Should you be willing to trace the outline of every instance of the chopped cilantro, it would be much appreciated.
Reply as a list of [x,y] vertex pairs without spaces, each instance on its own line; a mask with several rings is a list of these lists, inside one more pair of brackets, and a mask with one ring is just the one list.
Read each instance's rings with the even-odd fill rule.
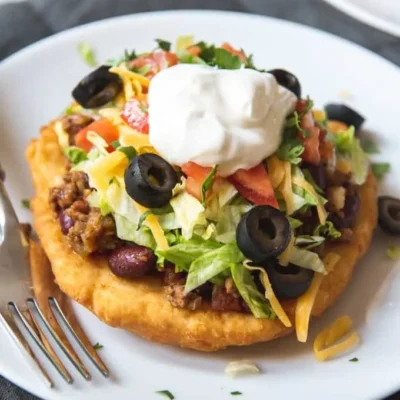
[[130,146],[127,146],[123,147],[119,147],[118,150],[119,151],[123,153],[127,156],[128,160],[131,161],[137,154],[137,153],[134,147]]
[[21,200],[21,206],[26,209],[30,209],[30,200],[26,199],[22,199],[24,200]]
[[380,152],[379,149],[376,144],[372,139],[366,139],[368,140],[361,141],[361,146],[364,152],[368,154],[376,154]]
[[396,260],[400,258],[400,246],[396,246],[392,245],[388,247],[386,251],[387,256],[392,260]]
[[150,64],[147,64],[140,68],[131,68],[132,71],[144,76],[148,74],[150,72],[152,68]]
[[86,152],[82,149],[76,146],[70,146],[65,148],[64,147],[63,151],[66,157],[75,165],[79,164],[79,163],[88,159]]
[[[128,51],[126,48],[124,51],[124,55],[121,57],[114,59],[108,60],[105,64],[114,67],[116,67],[123,63],[123,62],[128,63],[133,60],[137,58],[137,56],[135,50]],[[129,69],[129,65],[127,65],[128,67]]]
[[155,40],[157,43],[159,48],[165,51],[170,51],[171,47],[171,42],[166,41],[162,39],[155,39]]
[[116,149],[121,146],[120,142],[118,141],[113,141],[111,144],[111,146],[115,149]]
[[313,235],[316,236],[320,236],[329,237],[335,239],[341,237],[341,233],[336,229],[334,225],[331,221],[327,221],[324,225],[318,225],[316,229],[314,230]]
[[242,392],[238,391],[232,391],[230,394],[233,396],[242,395]]
[[204,181],[201,188],[202,198],[202,204],[205,205],[206,203],[206,192],[210,189],[214,179],[215,175],[217,171],[217,166],[214,166]]
[[360,360],[356,357],[355,357],[351,359],[350,358],[349,362],[357,362]]
[[195,45],[199,47],[201,51],[200,52],[199,57],[209,64],[213,62],[215,58],[215,50],[216,50],[214,45],[208,45],[204,42],[200,42]]
[[101,350],[104,346],[100,344],[97,342],[94,346],[93,344],[93,349],[97,351],[97,350]]
[[228,69],[232,70],[241,68],[242,64],[242,62],[238,56],[232,54],[226,50],[221,48],[217,48],[216,50],[215,48],[215,65],[222,69]]
[[164,396],[171,400],[173,400],[175,398],[173,394],[168,390],[162,390],[160,391],[156,391],[156,393]]
[[373,163],[371,166],[372,171],[375,177],[379,180],[383,179],[384,175],[390,171],[390,164],[388,163]]
[[307,106],[304,111],[300,113],[296,111],[286,120],[285,124],[285,128],[295,128],[301,133],[303,137],[309,137],[311,136],[311,132],[309,130],[302,128],[300,124],[301,122],[301,117],[307,113],[312,107],[313,102],[310,99],[308,104],[307,102]]
[[303,160],[299,157],[304,151],[304,147],[298,139],[294,138],[284,141],[283,141],[276,154],[278,158],[284,161],[288,161],[293,164],[298,164]]
[[97,64],[95,57],[94,52],[90,45],[86,42],[80,42],[78,45],[78,51],[82,59],[91,67],[95,67]]

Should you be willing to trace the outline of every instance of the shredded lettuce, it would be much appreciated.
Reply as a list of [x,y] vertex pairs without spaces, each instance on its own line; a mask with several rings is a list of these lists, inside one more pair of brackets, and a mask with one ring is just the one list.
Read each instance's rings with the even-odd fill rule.
[[302,160],[300,156],[304,151],[304,147],[298,139],[294,138],[295,139],[290,139],[283,142],[277,151],[276,155],[280,160],[287,161],[295,165],[299,164]]
[[80,55],[83,60],[91,67],[96,67],[97,63],[94,52],[90,45],[86,42],[80,42],[77,47]]
[[154,239],[149,229],[145,226],[142,226],[139,230],[137,224],[132,223],[131,221],[119,214],[114,214],[114,217],[116,225],[117,235],[120,239],[136,243],[136,244],[148,247],[154,250],[156,248],[156,244]]
[[182,229],[182,234],[183,238],[188,239],[192,237],[194,229],[199,226],[206,228],[207,222],[205,215],[205,209],[201,203],[195,198],[186,192],[184,191],[179,194],[170,201],[172,207],[175,214],[177,220],[179,224]]
[[209,252],[219,248],[223,245],[213,240],[205,240],[202,238],[197,236],[193,236],[190,240],[184,240],[176,245],[172,246],[167,250],[161,251],[162,250],[157,251],[157,256],[162,257],[174,264],[181,270],[189,270],[190,265],[197,259]]
[[201,58],[190,53],[186,50],[178,50],[177,55],[179,63],[188,64],[196,64],[207,65],[207,63],[202,59]]
[[361,148],[359,139],[354,138],[351,148],[351,154],[352,176],[352,182],[358,185],[362,185],[366,180],[368,174],[369,164],[368,156],[366,154]]
[[321,236],[299,235],[295,239],[295,245],[296,245],[306,250],[311,248],[316,247],[323,243],[326,239],[322,236]]
[[287,217],[291,226],[291,227],[293,230],[303,225],[303,222],[295,218],[289,216]]
[[314,236],[323,236],[329,238],[336,239],[340,237],[341,237],[341,233],[336,229],[334,225],[331,221],[327,221],[324,225],[321,224],[316,227],[313,233]]
[[241,296],[251,311],[255,318],[264,318],[271,319],[275,318],[275,314],[272,309],[269,303],[261,292],[257,288],[252,275],[242,264],[236,263],[231,263],[231,273],[235,284]]
[[392,260],[396,260],[400,258],[400,246],[397,246],[393,245],[388,247],[386,253],[388,257]]
[[326,269],[322,261],[318,255],[314,252],[296,247],[292,247],[289,259],[291,263],[300,267],[313,270],[313,271],[318,272],[323,274],[327,274]]
[[228,269],[231,264],[239,263],[243,261],[244,257],[234,241],[214,250],[209,251],[197,259],[191,264],[187,278],[185,289],[185,294],[195,289],[224,271]]
[[330,136],[333,140],[336,148],[339,153],[351,153],[354,139],[355,130],[354,126],[350,126],[347,130],[338,132]]

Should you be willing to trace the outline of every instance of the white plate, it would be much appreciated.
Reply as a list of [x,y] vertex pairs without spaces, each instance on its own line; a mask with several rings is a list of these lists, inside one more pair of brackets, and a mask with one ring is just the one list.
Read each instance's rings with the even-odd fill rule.
[[400,2],[396,0],[324,0],[345,13],[371,26],[396,36],[400,36]]
[[[74,370],[75,384],[68,387],[53,374],[57,383],[57,390],[47,390],[20,359],[17,352],[4,335],[0,335],[0,373],[33,393],[48,399],[161,399],[154,391],[169,389],[177,400],[196,399],[218,400],[231,398],[230,391],[243,391],[242,399],[339,398],[364,399],[382,397],[400,388],[400,347],[398,343],[400,332],[400,266],[386,259],[385,252],[389,239],[378,233],[368,255],[360,264],[350,285],[334,307],[312,325],[310,339],[337,315],[350,314],[362,338],[362,345],[349,355],[324,363],[314,360],[311,342],[299,345],[293,336],[266,344],[208,354],[182,350],[147,342],[124,331],[108,327],[79,306],[75,307],[93,342],[104,344],[101,354],[110,367],[112,378],[106,381],[94,371],[94,380],[87,384]],[[60,113],[69,102],[71,89],[89,69],[80,59],[76,50],[77,43],[84,40],[93,45],[99,60],[117,57],[126,47],[143,51],[153,47],[153,38],[172,40],[182,34],[194,34],[199,40],[220,43],[226,40],[255,54],[256,64],[265,68],[284,67],[296,72],[302,84],[304,94],[311,94],[317,105],[340,99],[339,93],[346,91],[348,99],[368,120],[365,128],[375,133],[382,150],[382,158],[392,163],[392,171],[382,191],[395,194],[400,192],[398,151],[400,147],[398,90],[400,86],[400,73],[396,66],[357,46],[327,34],[295,24],[262,17],[222,12],[187,11],[135,15],[100,22],[77,28],[42,41],[15,55],[0,65],[0,91],[2,98],[0,110],[1,136],[0,157],[8,174],[8,185],[15,204],[32,194],[30,180],[23,152],[30,138],[37,136],[39,127]],[[233,380],[224,376],[224,368],[229,361],[246,358],[258,363],[264,372],[260,375]],[[26,211],[18,209],[21,219],[30,218]],[[354,356],[360,358],[358,364],[347,361]]]

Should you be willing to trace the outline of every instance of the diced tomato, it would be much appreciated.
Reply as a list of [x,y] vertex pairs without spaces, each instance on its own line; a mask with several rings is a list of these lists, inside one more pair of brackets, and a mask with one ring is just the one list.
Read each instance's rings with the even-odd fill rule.
[[196,45],[191,45],[193,46],[188,47],[186,50],[191,54],[194,56],[199,56],[200,52],[201,54],[201,49],[200,47]]
[[[119,133],[117,128],[108,120],[103,118],[93,122],[85,128],[78,132],[78,133],[75,137],[75,144],[79,147],[83,149],[87,152],[94,146],[87,138],[88,131],[93,131],[101,137],[109,144],[119,139]],[[107,149],[110,153],[115,149],[111,145]]]
[[161,70],[177,64],[178,60],[176,54],[171,52],[161,51],[156,51],[156,52],[144,55],[139,57],[135,59],[130,62],[130,67],[140,69],[148,65],[150,68],[145,77],[151,78]]
[[[301,156],[303,160],[312,164],[317,165],[319,164],[321,159],[319,150],[320,142],[320,129],[315,122],[315,121],[311,110],[302,116],[300,123],[301,128],[306,130],[310,132],[310,136],[305,137],[300,131],[297,136],[299,140],[303,143],[305,149]],[[300,113],[305,111],[306,104],[306,100],[299,100],[296,106],[296,110]]]
[[187,192],[201,201],[201,191],[202,185],[204,181],[210,173],[212,169],[211,167],[204,167],[197,164],[193,162],[189,162],[181,166],[182,170],[187,177],[186,184],[186,188]]
[[271,183],[267,172],[263,165],[260,164],[248,170],[240,169],[233,174],[228,179],[235,187],[241,195],[254,204],[259,205],[269,205],[278,208],[278,203]]
[[133,128],[140,132],[144,134],[148,134],[149,130],[148,117],[148,105],[147,101],[143,100],[139,100],[135,98],[132,98],[126,102],[126,103],[120,114],[122,119],[129,125]]
[[240,60],[244,63],[248,62],[245,54],[242,50],[238,50],[233,47],[228,43],[223,43],[220,47],[226,50],[232,54],[238,56]]

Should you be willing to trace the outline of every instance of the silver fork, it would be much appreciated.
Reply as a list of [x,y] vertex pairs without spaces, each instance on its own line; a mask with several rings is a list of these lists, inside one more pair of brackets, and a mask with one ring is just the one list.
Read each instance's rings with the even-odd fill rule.
[[[41,320],[48,331],[72,364],[86,380],[91,380],[91,374],[74,350],[57,319],[61,320],[84,352],[104,377],[109,377],[109,371],[89,341],[76,319],[65,297],[55,284],[50,265],[40,245],[32,241],[30,246],[25,236],[4,186],[5,175],[0,163],[0,322],[13,340],[26,360],[41,377],[48,387],[54,387],[52,379],[40,362],[26,339],[24,335],[29,335],[37,346],[67,383],[72,384],[73,378],[52,347],[38,321]],[[33,291],[32,276],[42,287],[36,298]],[[29,263],[29,246],[30,250],[31,270]]]

